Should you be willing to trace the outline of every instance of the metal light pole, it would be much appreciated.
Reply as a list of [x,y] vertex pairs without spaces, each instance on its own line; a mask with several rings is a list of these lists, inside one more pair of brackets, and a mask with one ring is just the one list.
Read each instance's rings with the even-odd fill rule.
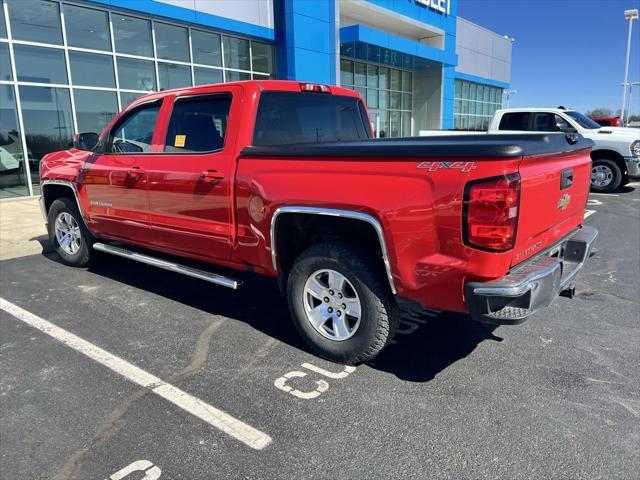
[[505,90],[503,93],[504,96],[506,96],[506,107],[504,108],[509,108],[510,95],[512,94],[516,94],[519,92],[516,90]]
[[631,9],[624,12],[625,19],[629,21],[628,37],[626,57],[625,68],[624,82],[622,104],[620,117],[622,126],[624,126],[624,118],[626,103],[626,99],[628,80],[628,75],[630,55],[632,33],[632,29],[633,21],[638,19],[638,9]]
[[627,103],[626,110],[627,114],[627,118],[629,118],[631,110],[631,102],[632,92],[633,86],[639,86],[640,82],[629,82],[628,85]]

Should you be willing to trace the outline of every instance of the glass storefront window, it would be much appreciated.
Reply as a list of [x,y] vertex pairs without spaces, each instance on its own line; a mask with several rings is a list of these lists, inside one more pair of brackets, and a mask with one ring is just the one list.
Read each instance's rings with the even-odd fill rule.
[[486,130],[496,110],[501,108],[502,93],[502,89],[457,79],[455,80],[454,119],[454,128],[465,130]]
[[151,28],[151,24],[148,20],[117,14],[113,14],[112,19],[115,41],[115,47],[117,52],[122,53],[142,56],[153,57],[153,52]]
[[390,89],[398,91],[401,90],[401,71],[393,69],[391,70],[390,81]]
[[374,65],[367,65],[367,86],[369,87],[378,88],[379,84],[379,80],[378,67]]
[[5,20],[4,11],[2,0],[0,0],[0,38],[7,38],[7,32]]
[[108,16],[107,12],[98,10],[71,5],[64,4],[65,25],[67,37],[67,42],[69,46],[98,50],[111,50],[111,46],[109,30]]
[[368,89],[367,92],[367,107],[372,108],[378,108],[379,105],[378,98],[377,90],[372,89]]
[[253,71],[273,73],[273,50],[271,46],[267,44],[256,42],[251,42],[252,62],[252,67]]
[[401,94],[398,92],[391,92],[390,97],[391,99],[390,104],[390,108],[393,109],[400,109],[401,107]]
[[402,135],[403,137],[407,137],[411,136],[411,113],[409,112],[403,112],[402,115]]
[[169,89],[190,86],[192,85],[191,76],[191,70],[189,66],[183,65],[164,63],[158,63],[159,85],[160,89]]
[[39,167],[39,162],[46,153],[69,148],[72,142],[73,132],[73,124],[71,110],[70,94],[67,88],[38,87],[33,86],[19,86],[27,146],[29,155],[30,170],[35,173],[30,176],[34,185],[39,183],[39,178],[37,174]]
[[402,90],[405,92],[412,92],[413,88],[412,81],[412,72],[404,71],[403,70],[402,77]]
[[359,86],[366,86],[366,82],[367,68],[366,64],[362,63],[354,63],[354,85]]
[[354,84],[353,63],[352,61],[341,59],[341,69],[340,73],[341,83],[342,86],[350,86]]
[[144,95],[144,94],[139,93],[125,92],[121,92],[120,95],[120,101],[122,108],[120,109],[124,110],[130,103]]
[[246,70],[250,70],[249,45],[249,40],[225,36],[222,37],[224,49],[224,53],[225,67],[235,69]]
[[119,111],[117,97],[115,92],[107,91],[98,91],[78,89],[74,89],[74,97],[78,130],[80,132],[90,132],[101,133],[104,129]]
[[69,51],[69,57],[72,80],[74,85],[92,86],[110,88],[115,88],[115,77],[112,56],[73,51]]
[[0,43],[0,80],[12,81],[12,77],[11,68],[8,44],[4,43]]
[[0,198],[12,197],[28,195],[28,179],[25,166],[22,144],[17,115],[14,87],[10,85],[0,85]]
[[190,60],[189,51],[188,32],[186,28],[160,23],[155,23],[155,32],[156,52],[157,58],[162,59],[189,62]]
[[213,66],[222,66],[221,45],[220,35],[192,29],[191,34],[193,57],[193,62],[197,64]]
[[62,43],[62,34],[59,10],[59,4],[55,2],[47,0],[6,0],[8,4],[10,22],[13,39],[61,45]]
[[222,83],[223,81],[223,74],[222,70],[212,69],[200,67],[194,67],[194,77],[195,85],[200,85]]
[[64,84],[68,83],[64,51],[60,49],[30,46],[24,45],[15,45],[14,48],[17,76],[18,81],[24,82]]
[[237,81],[250,80],[251,78],[251,74],[244,72],[240,72],[228,70],[225,71],[226,81],[228,82]]
[[390,85],[389,72],[389,68],[384,67],[380,67],[379,70],[379,88],[384,89],[389,89]]
[[[199,84],[211,84],[252,79],[265,80],[274,77],[274,48],[272,44],[224,35],[225,51],[223,59],[223,35],[204,26],[197,28],[165,20],[111,11],[105,2],[42,0],[0,0],[0,121],[0,196],[29,194],[29,183],[37,182],[39,161],[45,153],[69,147],[73,133],[80,131],[101,131],[118,110],[148,92]],[[22,117],[16,111],[18,91],[22,99]],[[13,29],[13,47],[7,40],[10,25]],[[15,158],[21,158],[23,167],[14,168]],[[28,150],[23,154],[22,147],[26,136]],[[62,48],[65,35],[68,48]],[[19,127],[26,131],[20,134]]]
[[122,89],[149,91],[156,90],[156,83],[154,62],[150,61],[133,59],[129,58],[117,57],[119,84]]

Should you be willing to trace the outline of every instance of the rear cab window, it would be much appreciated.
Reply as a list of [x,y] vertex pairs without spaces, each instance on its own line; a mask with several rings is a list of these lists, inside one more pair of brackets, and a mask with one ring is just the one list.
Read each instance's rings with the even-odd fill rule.
[[183,153],[187,154],[216,152],[223,149],[232,98],[230,94],[210,94],[176,99],[173,106],[166,137],[164,151],[168,153]]
[[505,113],[502,117],[499,126],[499,130],[530,131],[530,112],[511,112],[509,113]]
[[370,138],[367,115],[361,101],[355,97],[316,93],[267,91],[261,94],[253,137],[253,145],[259,146],[348,141]]

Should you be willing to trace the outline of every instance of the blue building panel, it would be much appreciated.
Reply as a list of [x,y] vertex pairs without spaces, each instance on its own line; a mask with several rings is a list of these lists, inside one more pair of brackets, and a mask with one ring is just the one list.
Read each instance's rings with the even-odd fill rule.
[[494,80],[483,77],[478,76],[464,73],[460,72],[454,71],[455,78],[472,82],[491,86],[499,88],[505,89],[509,88],[509,84],[507,83]]

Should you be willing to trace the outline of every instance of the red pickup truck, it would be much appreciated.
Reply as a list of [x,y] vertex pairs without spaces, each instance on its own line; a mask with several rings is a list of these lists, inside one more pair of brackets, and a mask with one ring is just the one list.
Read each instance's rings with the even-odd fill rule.
[[496,324],[517,324],[561,293],[572,292],[574,277],[592,253],[597,231],[582,224],[589,188],[591,142],[575,134],[554,133],[492,136],[487,135],[373,140],[367,111],[356,92],[338,87],[283,81],[249,81],[165,91],[148,95],[130,104],[101,134],[78,134],[72,149],[47,155],[41,163],[42,207],[52,244],[66,265],[87,266],[99,250],[236,289],[241,282],[200,266],[209,264],[276,277],[287,296],[293,322],[303,338],[321,356],[344,363],[358,363],[374,357],[394,336],[401,310],[426,308],[469,313],[474,320]]

